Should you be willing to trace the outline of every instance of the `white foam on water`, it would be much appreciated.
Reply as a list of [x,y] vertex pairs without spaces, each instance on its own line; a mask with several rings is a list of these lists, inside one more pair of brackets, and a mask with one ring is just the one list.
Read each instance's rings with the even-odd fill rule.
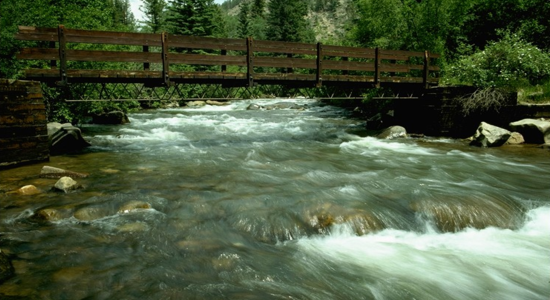
[[[548,282],[550,273],[550,206],[535,208],[528,213],[525,225],[519,230],[488,228],[481,230],[469,229],[456,233],[439,234],[434,232],[420,233],[389,229],[373,234],[362,236],[356,236],[351,229],[345,226],[335,227],[331,236],[303,238],[295,242],[288,242],[283,245],[294,247],[311,262],[306,268],[312,268],[311,273],[326,273],[328,270],[314,270],[330,263],[340,266],[347,276],[363,276],[367,274],[382,281],[389,279],[400,283],[395,288],[414,287],[409,290],[416,299],[433,299],[436,290],[440,299],[544,299],[550,295],[550,286]],[[387,291],[381,290],[378,283],[374,282],[357,288],[369,289],[373,294],[385,295]],[[386,299],[382,296],[376,299]]]
[[398,141],[392,141],[384,140],[373,137],[366,137],[361,139],[345,142],[340,145],[341,150],[367,156],[376,156],[382,153],[386,153],[389,151],[396,153],[419,155],[436,155],[436,153],[429,149],[423,148],[415,144],[410,144]]

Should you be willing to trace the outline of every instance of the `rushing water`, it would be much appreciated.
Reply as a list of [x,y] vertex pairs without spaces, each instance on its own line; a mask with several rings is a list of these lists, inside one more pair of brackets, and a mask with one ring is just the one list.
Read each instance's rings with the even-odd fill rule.
[[[94,146],[79,154],[52,157],[48,165],[91,174],[88,178],[78,180],[85,188],[66,194],[49,191],[56,180],[37,177],[44,163],[0,171],[0,248],[11,257],[17,275],[0,286],[0,297],[35,299],[462,299],[548,299],[550,292],[550,151],[532,147],[474,148],[455,140],[434,138],[382,140],[366,136],[361,121],[349,118],[343,110],[302,99],[293,101],[308,105],[308,109],[246,110],[249,101],[237,102],[229,106],[147,111],[131,115],[131,124],[120,126],[84,126],[83,131]],[[44,192],[26,197],[8,192],[32,183]],[[50,214],[49,221],[36,217],[47,210]]]

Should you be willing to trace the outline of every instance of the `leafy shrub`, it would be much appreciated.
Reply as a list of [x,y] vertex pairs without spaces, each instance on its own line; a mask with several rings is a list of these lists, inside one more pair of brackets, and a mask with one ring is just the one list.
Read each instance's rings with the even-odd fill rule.
[[483,50],[468,56],[463,56],[455,63],[447,67],[446,83],[451,84],[462,84],[471,85],[482,88],[509,88],[516,91],[519,87],[530,85],[535,85],[550,79],[550,54],[545,52],[534,46],[524,41],[516,34],[505,33],[502,39],[497,42],[492,42]]

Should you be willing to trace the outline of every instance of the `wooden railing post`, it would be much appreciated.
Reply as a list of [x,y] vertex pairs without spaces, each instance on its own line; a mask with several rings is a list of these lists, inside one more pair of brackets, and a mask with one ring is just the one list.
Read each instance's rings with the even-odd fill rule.
[[[225,65],[221,65],[221,72],[226,72],[227,70],[227,66]],[[227,54],[227,50],[223,49],[221,51],[221,55],[224,56],[228,55]]]
[[[57,60],[51,60],[50,63],[50,69],[57,69]],[[50,41],[49,46],[50,49],[55,49],[56,47],[56,42],[54,41]]]
[[[288,67],[287,69],[287,73],[293,73],[293,69],[292,67]],[[287,55],[287,58],[291,58],[294,56],[292,55],[294,54],[290,53],[285,54]]]
[[322,76],[323,68],[322,70],[323,54],[322,43],[318,42],[320,43],[317,43],[317,48],[316,75],[316,87],[321,87],[322,85]]
[[64,86],[68,83],[67,78],[67,67],[66,46],[65,29],[63,25],[59,25],[58,28],[58,40],[59,48],[60,70],[60,82],[58,82],[59,85]]
[[380,86],[380,65],[381,61],[380,56],[380,51],[378,47],[376,47],[375,50],[375,66],[374,64],[375,69],[374,84],[376,88],[379,88]]
[[[347,70],[342,70],[342,75],[349,75],[349,71]],[[349,60],[349,58],[347,57],[342,57],[342,60],[346,62],[350,61]]]
[[423,79],[423,85],[425,89],[429,88],[429,78],[430,60],[430,55],[429,51],[425,51],[424,54],[424,60]]
[[[143,67],[144,71],[149,71],[150,69],[150,63],[148,62],[144,62]],[[147,45],[143,45],[143,52],[147,53],[148,51],[149,53],[149,46]]]
[[253,42],[252,37],[248,37],[246,38],[247,56],[247,77],[248,87],[252,87],[254,84],[254,70],[253,59],[254,55],[253,50]]
[[165,32],[161,33],[162,54],[163,75],[163,81],[165,85],[166,86],[170,86],[169,68],[168,53],[169,53],[168,44],[167,34],[168,33]]

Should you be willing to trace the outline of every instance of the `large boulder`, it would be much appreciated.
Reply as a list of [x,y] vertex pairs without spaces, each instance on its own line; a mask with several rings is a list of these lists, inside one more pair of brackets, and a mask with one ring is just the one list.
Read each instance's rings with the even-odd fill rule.
[[390,126],[382,131],[377,137],[383,139],[391,139],[403,137],[407,137],[407,132],[405,128],[401,126]]
[[541,119],[525,119],[510,123],[509,125],[511,129],[520,133],[524,136],[524,138],[527,143],[542,144],[550,144],[550,121],[545,120]]
[[485,122],[481,122],[475,133],[474,138],[470,145],[485,147],[496,147],[501,146],[508,141],[511,135],[511,132],[505,129],[489,124]]
[[110,112],[104,113],[96,115],[93,116],[93,120],[92,122],[96,124],[113,125],[118,125],[130,123],[129,119],[125,113],[121,111],[112,111]]
[[74,152],[86,147],[91,146],[91,144],[85,140],[82,136],[81,130],[69,123],[62,124],[55,122],[47,124],[48,131],[50,150],[51,155],[61,154]]

